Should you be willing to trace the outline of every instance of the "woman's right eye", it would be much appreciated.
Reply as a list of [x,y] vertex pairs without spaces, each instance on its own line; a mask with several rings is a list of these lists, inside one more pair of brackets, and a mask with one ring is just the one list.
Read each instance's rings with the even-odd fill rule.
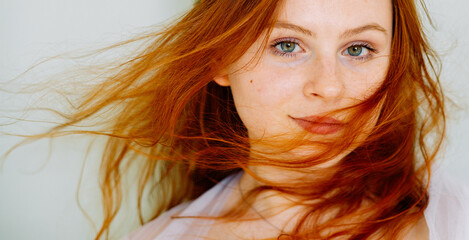
[[288,40],[281,40],[275,41],[275,42],[272,46],[275,54],[282,56],[294,56],[296,53],[304,51],[296,41],[290,40],[286,39]]

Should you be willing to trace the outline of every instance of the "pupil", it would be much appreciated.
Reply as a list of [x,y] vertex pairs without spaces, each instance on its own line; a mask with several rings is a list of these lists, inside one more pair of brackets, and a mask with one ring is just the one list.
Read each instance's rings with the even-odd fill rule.
[[352,46],[354,47],[349,47],[348,50],[349,54],[353,56],[358,56],[360,55],[362,51],[362,47],[360,46]]
[[287,52],[291,52],[294,51],[295,45],[293,42],[286,42],[282,43],[282,49]]

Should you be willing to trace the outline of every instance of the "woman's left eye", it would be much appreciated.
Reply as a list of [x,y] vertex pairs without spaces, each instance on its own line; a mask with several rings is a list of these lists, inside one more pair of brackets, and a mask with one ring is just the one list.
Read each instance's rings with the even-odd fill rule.
[[344,50],[343,55],[350,56],[351,56],[359,60],[364,60],[370,57],[371,57],[372,53],[377,51],[368,44],[364,43],[357,43],[359,44],[354,44],[351,46]]

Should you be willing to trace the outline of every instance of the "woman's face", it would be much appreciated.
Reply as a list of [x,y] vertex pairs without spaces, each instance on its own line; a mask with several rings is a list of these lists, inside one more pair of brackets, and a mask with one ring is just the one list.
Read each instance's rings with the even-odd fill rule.
[[255,139],[306,132],[313,137],[333,136],[340,132],[347,117],[339,113],[329,118],[322,118],[326,113],[356,104],[373,94],[383,81],[388,69],[392,35],[392,4],[390,0],[287,0],[280,7],[279,18],[268,40],[268,44],[257,61],[252,61],[262,46],[263,37],[259,38],[239,60],[227,68],[225,73],[213,79],[222,86],[230,86],[239,116],[247,128],[250,139]]

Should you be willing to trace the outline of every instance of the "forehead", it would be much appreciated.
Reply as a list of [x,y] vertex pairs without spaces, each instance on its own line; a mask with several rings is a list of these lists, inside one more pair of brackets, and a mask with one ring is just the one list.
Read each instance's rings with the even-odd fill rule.
[[278,20],[301,25],[315,33],[340,32],[344,30],[372,23],[376,23],[386,29],[392,29],[392,0],[285,0],[280,6]]

